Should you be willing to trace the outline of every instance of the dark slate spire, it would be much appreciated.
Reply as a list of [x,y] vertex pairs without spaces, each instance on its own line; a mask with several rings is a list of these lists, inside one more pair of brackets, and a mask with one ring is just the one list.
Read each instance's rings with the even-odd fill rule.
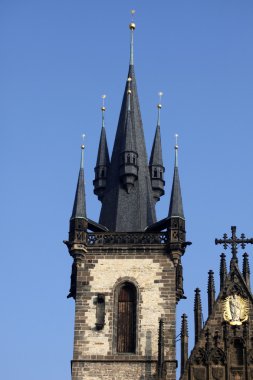
[[246,252],[243,255],[243,276],[248,287],[250,288],[250,268],[249,264],[248,255]]
[[224,286],[227,275],[226,257],[226,256],[223,252],[220,256],[221,260],[220,258],[220,290],[222,290],[223,286]]
[[[158,117],[156,131],[153,143],[150,159],[149,166],[151,182],[153,191],[153,195],[156,202],[160,200],[160,197],[164,195],[164,187],[165,183],[164,178],[164,174],[165,169],[163,165],[162,152],[161,140],[160,127],[160,111],[162,106],[160,102],[157,106],[158,110]],[[160,91],[159,95],[162,96],[162,94]]]
[[176,141],[175,150],[175,158],[174,173],[173,182],[170,201],[169,213],[169,217],[179,217],[183,219],[184,219],[184,216],[182,198],[180,184],[178,168],[178,146]]
[[201,289],[197,288],[195,290],[194,310],[195,329],[195,344],[196,344],[199,338],[201,330],[202,330],[202,307],[200,294],[200,290]]
[[87,219],[86,212],[85,190],[84,181],[84,145],[82,145],[81,148],[81,160],[79,173],[75,197],[72,214],[71,219],[75,219],[80,218]]
[[94,192],[98,197],[99,200],[102,200],[106,186],[108,169],[110,165],[110,162],[108,150],[106,135],[104,119],[104,113],[106,109],[104,105],[104,103],[105,95],[102,96],[103,100],[103,104],[101,108],[102,114],[102,126],[99,145],[96,166],[94,170],[95,170],[95,178],[93,182],[94,188]]
[[81,147],[81,161],[76,191],[75,197],[72,214],[70,220],[69,240],[67,244],[70,250],[72,256],[72,244],[79,242],[86,242],[86,235],[88,224],[88,220],[86,214],[85,188],[84,181],[84,144]]
[[188,326],[187,315],[185,314],[183,314],[181,318],[182,318],[181,329],[181,375],[182,375],[185,369],[186,363],[188,359]]
[[214,303],[215,301],[215,288],[214,277],[214,273],[211,269],[208,273],[208,315],[210,316],[212,312]]
[[[130,27],[131,33],[130,56],[130,64],[127,78],[132,78],[130,83],[127,81],[123,98],[115,140],[111,159],[111,163],[108,171],[106,187],[102,202],[100,218],[99,222],[104,225],[111,231],[142,231],[149,225],[156,221],[154,203],[149,173],[143,129],[135,78],[133,59],[133,33],[135,28],[135,24],[131,22]],[[136,154],[138,161],[138,176],[135,180],[131,190],[128,192],[127,187],[122,180],[122,167],[119,166],[122,162],[122,152],[124,151],[127,137],[127,131],[126,126],[131,125],[131,139],[136,149]],[[134,166],[134,162],[132,162],[133,176],[137,175]],[[129,101],[128,96],[130,99],[130,112],[129,109]],[[127,94],[130,89],[131,93]]]

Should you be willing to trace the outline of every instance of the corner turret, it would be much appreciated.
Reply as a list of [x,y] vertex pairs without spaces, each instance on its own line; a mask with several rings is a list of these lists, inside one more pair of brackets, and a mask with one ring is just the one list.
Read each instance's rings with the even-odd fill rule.
[[67,297],[76,299],[76,285],[78,273],[78,268],[83,260],[84,256],[87,252],[87,243],[86,238],[88,225],[88,221],[86,213],[85,187],[84,182],[84,145],[81,145],[81,161],[77,185],[72,213],[70,220],[69,235],[68,241],[64,241],[68,248],[70,254],[73,258],[72,270],[71,277],[71,283],[69,293]]
[[75,196],[73,208],[72,213],[70,220],[69,236],[69,240],[64,242],[67,246],[69,250],[70,255],[75,259],[81,259],[84,253],[87,251],[86,246],[86,236],[88,224],[88,221],[86,213],[85,187],[84,182],[84,145],[81,145],[81,161],[78,179]]
[[178,135],[176,135],[175,154],[174,174],[173,178],[173,182],[170,201],[168,220],[168,229],[170,244],[170,248],[172,257],[176,266],[179,260],[179,259],[184,253],[185,249],[185,245],[191,243],[186,243],[185,222],[182,199],[180,184],[178,168],[178,148],[177,139]]
[[97,196],[100,201],[102,201],[106,187],[108,170],[110,165],[110,161],[109,156],[106,136],[104,116],[104,113],[106,109],[104,104],[104,100],[106,96],[106,95],[101,96],[103,100],[103,104],[101,108],[102,114],[102,125],[99,145],[96,166],[94,170],[95,170],[95,178],[93,182],[94,188],[94,192]]
[[[158,110],[158,114],[157,125],[154,139],[151,153],[149,165],[151,184],[153,192],[153,195],[155,202],[159,201],[160,197],[164,195],[164,187],[165,183],[164,178],[164,173],[165,169],[163,165],[162,152],[161,142],[160,123],[160,112],[162,107],[161,102],[157,106]],[[160,98],[163,94],[161,91],[159,94]]]

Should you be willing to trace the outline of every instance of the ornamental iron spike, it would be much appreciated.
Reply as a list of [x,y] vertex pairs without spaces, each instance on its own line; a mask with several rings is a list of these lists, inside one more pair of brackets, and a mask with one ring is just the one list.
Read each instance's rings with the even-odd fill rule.
[[232,262],[237,264],[238,263],[237,252],[237,248],[238,244],[240,244],[243,250],[245,248],[246,244],[253,244],[253,238],[247,239],[245,236],[245,234],[241,234],[241,239],[237,238],[236,233],[236,226],[231,226],[231,229],[232,235],[229,239],[226,233],[223,235],[223,239],[215,239],[215,244],[223,244],[224,249],[226,250],[229,244],[230,245],[231,245],[232,258],[231,260]]

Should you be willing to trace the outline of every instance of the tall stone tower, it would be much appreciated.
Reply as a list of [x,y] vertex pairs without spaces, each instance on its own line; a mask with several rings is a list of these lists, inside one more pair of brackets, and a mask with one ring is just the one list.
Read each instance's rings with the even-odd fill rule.
[[180,186],[177,158],[178,148],[176,143],[174,175],[170,203],[167,216],[156,222],[155,204],[164,193],[164,169],[162,155],[160,129],[160,114],[161,104],[158,104],[158,120],[149,164],[147,157],[135,75],[133,50],[135,24],[131,22],[130,62],[111,160],[108,152],[104,122],[104,105],[102,109],[102,128],[95,171],[94,192],[102,204],[99,223],[90,220],[86,215],[84,180],[84,146],[82,146],[82,157],[73,210],[70,222],[69,239],[65,242],[73,259],[70,293],[68,297],[73,297],[75,301],[75,323],[74,350],[72,364],[72,380],[113,380],[176,379],[175,333],[176,303],[184,296],[181,258],[187,244],[185,236],[185,223]]

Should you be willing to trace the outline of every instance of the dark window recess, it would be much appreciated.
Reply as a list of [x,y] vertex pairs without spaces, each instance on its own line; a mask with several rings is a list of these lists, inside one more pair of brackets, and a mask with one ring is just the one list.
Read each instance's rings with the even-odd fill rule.
[[233,366],[242,366],[243,364],[243,344],[240,340],[236,339],[235,339],[233,344],[231,348],[231,362]]
[[118,299],[118,309],[117,332],[117,352],[122,353],[135,353],[136,345],[136,289],[134,285],[129,283],[125,283],[119,290]]
[[96,308],[96,321],[95,326],[96,324],[96,329],[99,330],[103,329],[105,322],[105,297],[103,294],[99,294],[97,295]]

